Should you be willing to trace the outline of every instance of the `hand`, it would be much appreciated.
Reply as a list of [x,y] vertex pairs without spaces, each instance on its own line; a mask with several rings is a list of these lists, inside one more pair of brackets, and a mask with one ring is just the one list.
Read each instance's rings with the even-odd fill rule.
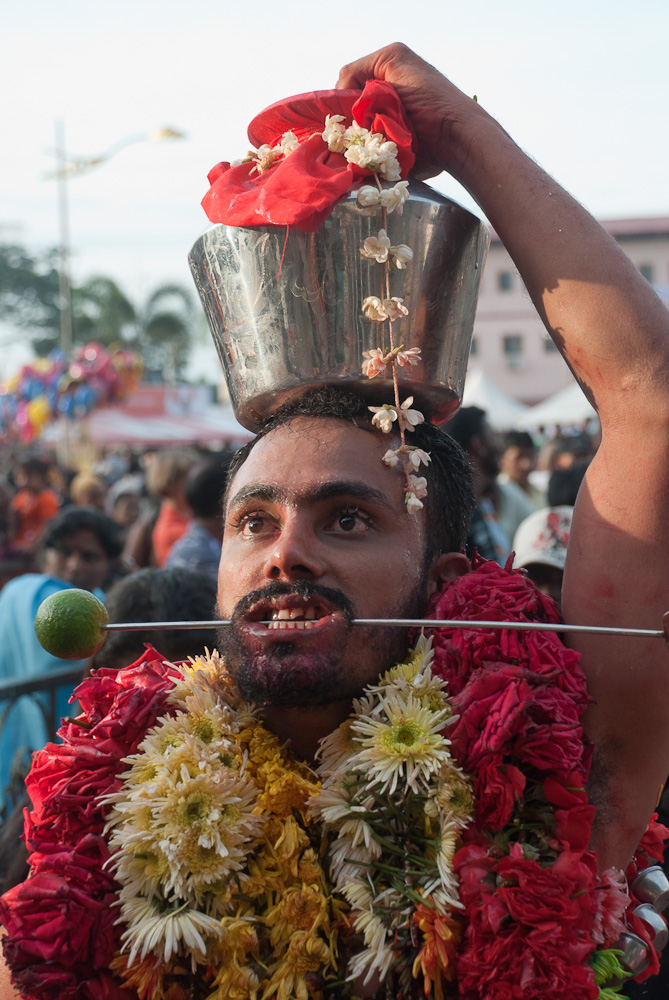
[[419,143],[416,165],[412,173],[416,177],[426,178],[437,175],[445,168],[455,174],[466,150],[459,126],[476,120],[483,112],[474,101],[465,95],[437,70],[402,43],[394,43],[343,67],[336,85],[337,89],[362,89],[369,79],[385,80],[394,86],[414,127]]

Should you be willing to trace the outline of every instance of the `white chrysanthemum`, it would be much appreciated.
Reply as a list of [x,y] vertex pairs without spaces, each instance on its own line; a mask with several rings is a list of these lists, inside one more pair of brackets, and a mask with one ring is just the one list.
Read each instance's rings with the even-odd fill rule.
[[357,932],[362,934],[366,947],[355,956],[349,964],[349,979],[354,981],[364,976],[363,985],[367,984],[376,972],[383,981],[387,975],[394,958],[392,939],[383,920],[371,910],[356,912],[354,920],[354,925]]
[[122,904],[120,921],[128,925],[122,936],[123,949],[130,948],[128,965],[132,965],[136,957],[144,959],[150,952],[166,962],[181,949],[190,953],[193,971],[198,963],[206,960],[207,942],[221,939],[222,933],[219,920],[190,907],[186,904],[167,904],[156,899],[149,901],[140,897]]
[[332,780],[337,777],[341,770],[345,770],[350,757],[358,748],[353,738],[351,727],[352,719],[346,719],[337,729],[321,740],[315,757],[319,763],[317,774],[323,779],[327,776]]
[[353,733],[360,739],[363,748],[352,760],[352,766],[369,772],[370,784],[381,785],[381,791],[395,792],[399,779],[403,779],[414,792],[426,784],[429,778],[450,756],[447,746],[448,741],[439,734],[450,711],[446,707],[434,712],[411,693],[406,698],[389,689],[383,699],[383,715],[378,718],[356,718],[352,725]]

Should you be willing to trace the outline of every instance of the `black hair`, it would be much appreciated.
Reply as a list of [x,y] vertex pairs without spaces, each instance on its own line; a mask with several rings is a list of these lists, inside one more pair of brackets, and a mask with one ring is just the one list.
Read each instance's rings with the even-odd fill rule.
[[589,464],[585,462],[578,462],[569,467],[553,471],[549,480],[547,492],[548,505],[552,507],[564,505],[575,506],[577,495]]
[[[181,567],[166,569],[143,569],[117,582],[110,588],[105,603],[111,622],[145,621],[150,622],[181,620],[188,621],[210,620],[214,617],[216,601],[216,582],[209,576]],[[146,643],[151,643],[165,658],[175,661],[185,659],[200,652],[204,646],[215,642],[215,631],[211,629],[167,630],[156,631],[110,631],[105,643],[93,658],[93,666],[116,668],[126,666],[142,655]]]
[[62,541],[82,530],[88,530],[95,535],[110,560],[120,557],[123,545],[120,529],[115,522],[95,508],[70,505],[48,522],[42,540],[41,549],[56,548]]
[[[424,502],[427,522],[427,538],[426,561],[430,561],[443,552],[458,551],[463,547],[472,513],[475,505],[471,469],[464,451],[454,440],[437,427],[426,423],[416,426],[410,436],[410,443],[431,454],[431,462],[425,474],[428,481],[428,493]],[[264,422],[256,437],[236,452],[230,463],[226,496],[226,503],[232,481],[257,442],[274,430],[298,417],[327,418],[346,421],[361,429],[375,434],[379,433],[372,424],[367,402],[363,397],[351,391],[332,386],[327,386],[306,391],[298,400],[286,403]]]
[[483,431],[484,424],[486,420],[486,411],[475,406],[461,408],[446,424],[444,429],[461,447],[464,451],[468,450],[472,439],[480,435]]
[[232,456],[231,452],[225,452],[217,456],[211,457],[197,463],[189,472],[184,486],[184,494],[196,518],[212,518],[221,512],[222,499],[225,492],[229,467]]
[[514,447],[521,449],[528,449],[535,450],[534,442],[531,436],[527,431],[517,430],[509,430],[504,437],[504,450]]
[[20,469],[27,475],[31,474],[40,476],[46,480],[48,477],[49,467],[47,463],[41,459],[35,457],[31,457],[21,461],[19,465]]

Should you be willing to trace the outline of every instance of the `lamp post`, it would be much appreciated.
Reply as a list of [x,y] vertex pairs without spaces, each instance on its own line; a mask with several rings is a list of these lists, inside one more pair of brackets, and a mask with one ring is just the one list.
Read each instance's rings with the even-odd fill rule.
[[60,323],[60,348],[69,356],[72,346],[73,335],[70,270],[70,242],[68,181],[72,178],[88,173],[107,162],[126,146],[139,142],[158,142],[185,139],[185,133],[172,127],[164,127],[153,131],[129,135],[117,141],[101,154],[93,157],[68,157],[66,150],[64,122],[58,119],[55,124],[55,147],[56,169],[45,174],[43,178],[57,180],[59,237],[59,301]]

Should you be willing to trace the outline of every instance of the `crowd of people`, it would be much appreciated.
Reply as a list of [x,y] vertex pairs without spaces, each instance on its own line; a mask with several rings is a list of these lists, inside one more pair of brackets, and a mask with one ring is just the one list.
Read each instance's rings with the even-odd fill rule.
[[[45,457],[8,455],[0,479],[1,518],[0,589],[0,679],[44,677],[66,667],[86,670],[93,664],[60,660],[40,648],[32,626],[39,603],[57,590],[73,586],[89,590],[106,602],[111,621],[201,620],[213,617],[222,532],[221,504],[231,452],[165,448],[136,454],[115,449],[103,454],[91,468],[75,472]],[[571,513],[581,479],[598,441],[581,429],[535,439],[525,431],[493,432],[482,409],[467,406],[449,423],[448,430],[465,449],[475,473],[477,508],[469,530],[468,548],[503,564],[515,548],[515,565],[523,566],[539,588],[559,602]],[[6,816],[22,798],[22,783],[32,752],[53,735],[35,698],[22,697],[9,708],[0,731],[0,806]],[[141,654],[145,642],[151,642],[170,658],[180,659],[212,642],[212,633],[166,632],[158,633],[112,633],[94,660],[94,666],[122,667]],[[74,685],[71,681],[56,690],[56,717],[73,714],[69,701]]]

